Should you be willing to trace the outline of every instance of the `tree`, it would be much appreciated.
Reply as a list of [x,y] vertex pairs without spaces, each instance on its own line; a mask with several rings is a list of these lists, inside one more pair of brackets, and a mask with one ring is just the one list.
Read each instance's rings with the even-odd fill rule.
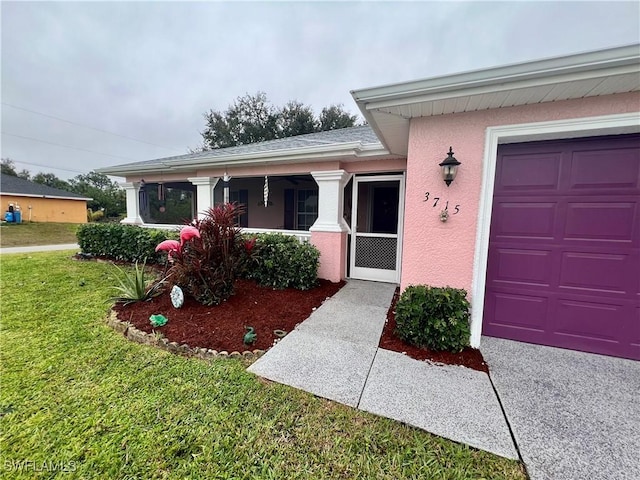
[[313,110],[308,106],[296,101],[290,101],[280,110],[279,134],[279,138],[289,137],[304,134],[312,133],[318,130],[318,123],[314,116]]
[[116,182],[111,181],[106,175],[92,171],[84,175],[78,175],[69,181],[71,191],[93,199],[92,201],[87,202],[87,206],[94,211],[100,210],[104,208],[106,216],[115,217],[120,215],[126,212],[126,195]]
[[15,169],[15,164],[13,160],[9,158],[3,158],[1,159],[0,170],[2,174],[4,174],[17,177],[18,175],[17,171]]
[[1,173],[4,174],[13,176],[21,178],[26,180],[30,180],[31,178],[30,172],[28,170],[24,169],[19,172],[16,171],[15,167],[15,163],[12,159],[8,158],[1,158]]
[[205,149],[220,148],[258,142],[277,138],[278,114],[268,101],[265,93],[259,92],[254,96],[246,95],[242,97],[238,97],[234,103],[223,113],[211,110],[204,115],[207,122],[207,128],[202,133]]
[[323,108],[319,119],[320,127],[320,131],[324,131],[345,128],[356,125],[357,115],[351,115],[345,111],[342,104],[337,105],[333,105]]
[[203,138],[203,146],[190,150],[194,152],[246,144],[333,129],[349,127],[357,125],[357,115],[351,115],[340,105],[332,105],[323,109],[320,117],[316,118],[311,107],[297,101],[291,101],[281,108],[275,108],[268,100],[264,92],[258,92],[255,96],[247,95],[238,98],[223,112],[211,110],[204,114],[206,128],[201,134]]
[[59,189],[69,191],[71,190],[71,185],[66,181],[59,178],[53,173],[45,173],[39,172],[31,178],[31,181],[48,186]]

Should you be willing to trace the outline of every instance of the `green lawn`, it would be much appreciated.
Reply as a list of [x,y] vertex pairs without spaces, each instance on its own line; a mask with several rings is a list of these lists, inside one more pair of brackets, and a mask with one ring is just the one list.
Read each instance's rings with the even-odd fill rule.
[[0,227],[0,247],[30,246],[37,245],[62,244],[77,243],[76,230],[79,224],[61,223],[55,223],[33,222],[31,223],[3,223]]
[[[148,346],[131,343],[103,324],[115,275],[110,264],[71,261],[69,252],[3,255],[1,262],[1,298],[0,355],[2,368],[0,395],[0,478],[69,478],[98,479],[349,479],[526,479],[521,464],[442,439],[392,421],[361,412],[282,385],[266,382],[245,371],[246,364],[239,360],[220,360],[210,363],[175,356]],[[65,467],[68,473],[52,472]]]

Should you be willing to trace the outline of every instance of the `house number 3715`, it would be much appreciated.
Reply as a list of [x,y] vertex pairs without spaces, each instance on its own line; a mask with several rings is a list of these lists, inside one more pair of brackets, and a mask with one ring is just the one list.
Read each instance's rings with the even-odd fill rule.
[[[441,199],[440,197],[430,197],[430,192],[425,192],[425,194],[423,202],[427,202],[432,201],[433,203],[431,207],[436,208]],[[458,214],[460,210],[460,205],[458,204],[453,208],[454,212],[453,215]],[[449,202],[447,199],[445,202],[444,210],[448,210]]]

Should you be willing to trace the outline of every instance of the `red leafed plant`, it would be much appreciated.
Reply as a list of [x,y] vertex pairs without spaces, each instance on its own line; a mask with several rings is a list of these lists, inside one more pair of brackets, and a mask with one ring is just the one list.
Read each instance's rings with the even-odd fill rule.
[[240,229],[236,223],[238,216],[243,213],[243,207],[227,203],[209,209],[203,219],[195,221],[192,227],[185,227],[181,233],[180,249],[170,251],[172,263],[168,273],[172,282],[178,285],[199,302],[206,305],[216,305],[229,298],[233,293],[233,287],[246,255],[245,251],[246,247]]

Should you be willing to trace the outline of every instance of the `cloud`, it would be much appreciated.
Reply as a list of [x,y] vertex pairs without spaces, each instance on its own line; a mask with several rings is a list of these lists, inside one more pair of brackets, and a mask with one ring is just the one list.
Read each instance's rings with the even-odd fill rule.
[[[640,37],[640,6],[635,2],[260,2],[178,2],[34,3],[2,2],[2,102],[170,148],[162,148],[128,140],[2,105],[2,131],[42,140],[49,143],[2,135],[2,156],[19,161],[56,166],[82,172],[102,166],[175,154],[197,145],[204,125],[202,113],[210,109],[223,110],[238,96],[263,90],[276,106],[293,99],[312,105],[316,111],[329,104],[342,103],[355,113],[349,90],[637,42]],[[96,151],[101,155],[49,144],[56,143]],[[44,168],[18,164],[36,173]],[[65,178],[75,173],[49,170]]]

